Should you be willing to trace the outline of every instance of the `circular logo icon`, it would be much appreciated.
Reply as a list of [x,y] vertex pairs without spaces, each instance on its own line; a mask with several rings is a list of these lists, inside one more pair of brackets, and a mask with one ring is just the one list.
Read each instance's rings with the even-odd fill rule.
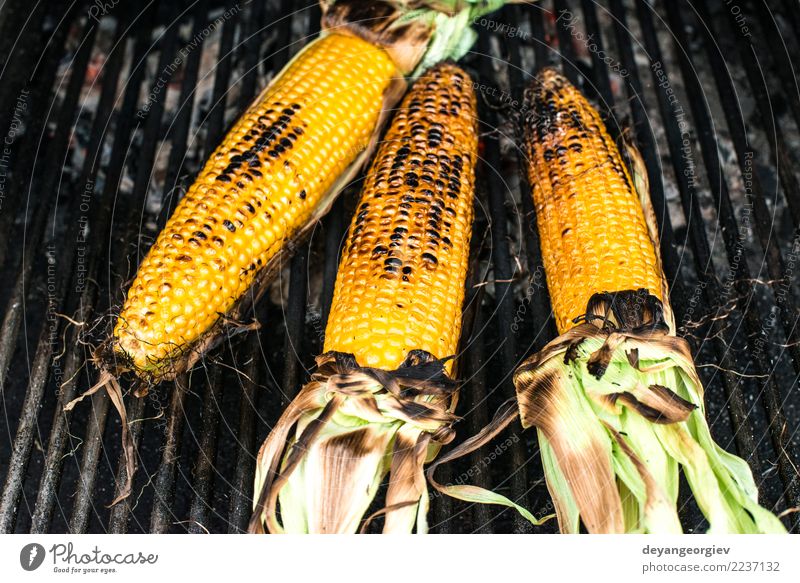
[[27,571],[34,571],[42,565],[46,555],[44,547],[37,543],[30,543],[23,547],[20,553],[20,563],[23,569]]

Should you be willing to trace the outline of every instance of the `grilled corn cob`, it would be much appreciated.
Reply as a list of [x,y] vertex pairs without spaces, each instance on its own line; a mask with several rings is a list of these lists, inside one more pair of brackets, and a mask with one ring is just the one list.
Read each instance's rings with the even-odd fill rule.
[[[96,385],[66,406],[67,411],[83,398],[105,387],[122,417],[126,418],[117,375],[130,370],[139,378],[137,396],[145,393],[149,386],[189,369],[219,338],[225,324],[239,320],[247,307],[242,300],[257,298],[285,258],[365,162],[377,139],[382,122],[405,90],[405,75],[415,76],[436,61],[465,54],[476,35],[469,27],[475,16],[500,7],[502,0],[438,0],[427,2],[342,0],[323,2],[322,35],[303,49],[263,91],[225,137],[181,202],[141,264],[110,337],[94,354],[101,373]],[[122,495],[127,495],[134,467],[133,443],[123,427],[124,450],[128,453],[128,483]]]
[[[477,440],[456,454],[461,455],[474,449],[519,415],[524,428],[536,426],[547,481],[562,532],[578,533],[581,523],[592,533],[647,532],[681,532],[677,509],[679,467],[681,467],[712,532],[784,532],[781,521],[758,504],[756,487],[747,463],[714,444],[703,411],[703,391],[686,341],[676,336],[658,251],[658,236],[641,159],[632,148],[633,180],[598,114],[576,88],[554,70],[545,69],[527,92],[523,145],[527,156],[547,283],[560,336],[516,370],[517,408],[505,408]],[[483,493],[482,500],[513,505],[499,495]],[[477,499],[472,492],[443,487],[460,498]]]
[[223,314],[228,314],[268,264],[294,236],[329,204],[334,184],[356,157],[366,149],[380,116],[384,93],[399,72],[386,50],[352,35],[330,33],[309,45],[238,121],[206,164],[140,266],[114,330],[115,350],[131,361],[132,368],[157,378],[173,372],[174,360],[212,328]]
[[[427,500],[422,469],[431,442],[447,440],[453,416],[448,409],[455,386],[448,375],[459,338],[473,209],[474,166],[477,156],[476,100],[467,74],[453,64],[439,64],[419,79],[402,102],[369,171],[341,258],[319,369],[285,413],[260,451],[256,481],[257,506],[250,529],[259,532],[265,523],[271,532],[355,532],[385,473],[391,471],[384,532],[412,531],[416,520],[418,531],[424,531]],[[296,423],[295,435],[281,463],[289,432]],[[282,525],[274,517],[279,496]]]

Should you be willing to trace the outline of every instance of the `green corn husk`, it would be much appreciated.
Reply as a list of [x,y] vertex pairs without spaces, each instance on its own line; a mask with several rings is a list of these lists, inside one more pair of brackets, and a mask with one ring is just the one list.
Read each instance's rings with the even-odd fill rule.
[[262,533],[265,527],[272,533],[353,533],[357,531],[387,472],[390,478],[385,507],[379,514],[385,514],[383,532],[427,532],[426,518],[429,501],[422,465],[438,451],[439,445],[452,439],[453,408],[457,386],[445,373],[444,363],[423,351],[412,351],[404,363],[394,372],[360,367],[352,355],[332,352],[317,357],[317,371],[284,413],[259,452],[256,476],[256,492],[260,493],[250,525],[250,532]]
[[[438,461],[428,470],[430,479],[437,466],[479,448],[519,416],[524,428],[536,427],[546,480],[562,533],[579,533],[581,523],[591,533],[682,533],[677,506],[679,472],[682,468],[699,508],[710,523],[708,533],[786,533],[778,517],[758,504],[758,491],[747,462],[719,447],[713,440],[704,413],[703,390],[685,340],[671,335],[662,320],[628,330],[619,329],[607,309],[610,301],[622,306],[646,295],[645,289],[637,293],[595,295],[588,311],[604,321],[602,326],[587,321],[562,335],[524,363],[515,374],[518,409],[503,408],[488,427]],[[466,501],[500,504],[513,507],[534,524],[542,524],[527,511],[504,496],[471,486],[442,485],[432,480],[437,490]],[[651,295],[647,301],[659,302]]]
[[[556,508],[562,532],[577,533],[581,519],[589,532],[682,533],[677,511],[679,467],[683,470],[698,506],[708,520],[710,533],[773,533],[786,532],[778,518],[758,504],[756,485],[747,462],[723,450],[712,439],[704,413],[703,390],[685,342],[662,329],[620,332],[585,323],[559,338],[529,363],[520,368],[515,376],[523,426],[537,426],[545,473]],[[600,361],[607,366],[601,376],[592,366]]]

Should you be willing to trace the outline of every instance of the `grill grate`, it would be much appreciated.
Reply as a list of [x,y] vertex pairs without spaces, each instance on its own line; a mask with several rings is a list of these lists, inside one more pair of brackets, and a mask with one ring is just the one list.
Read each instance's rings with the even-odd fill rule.
[[[0,302],[4,308],[0,330],[0,431],[9,438],[0,440],[0,532],[241,532],[247,527],[257,447],[306,377],[322,343],[341,244],[359,185],[350,187],[281,273],[277,284],[252,315],[264,324],[260,331],[229,339],[198,368],[151,392],[147,399],[125,399],[140,460],[132,497],[108,509],[126,475],[119,448],[120,426],[102,392],[66,415],[61,408],[95,380],[87,341],[107,331],[127,281],[199,166],[258,90],[318,30],[319,8],[312,2],[298,11],[290,1],[193,0],[132,6],[122,2],[100,16],[95,3],[65,0],[31,12],[20,2],[6,2],[0,22],[0,77],[0,134],[12,137],[8,156],[0,150],[0,194]],[[781,510],[800,505],[798,434],[800,423],[797,259],[800,198],[795,150],[800,140],[800,96],[792,64],[800,52],[791,31],[798,18],[789,1],[770,11],[762,0],[726,5],[695,0],[672,3],[637,0],[555,0],[532,5],[512,5],[475,23],[480,41],[464,62],[478,83],[484,161],[480,164],[462,370],[459,440],[478,431],[513,390],[510,375],[516,364],[555,335],[522,153],[514,148],[513,121],[519,114],[523,88],[537,68],[554,63],[599,103],[612,133],[620,135],[629,121],[647,166],[676,317],[693,342],[716,439],[748,460],[762,488],[763,503]],[[497,488],[541,515],[551,512],[534,435],[511,431],[497,439],[503,449],[491,459],[483,451],[442,470],[442,478]],[[515,513],[434,496],[431,523],[435,532],[531,532]],[[691,500],[682,495],[682,519],[688,531],[703,529],[702,515]],[[550,523],[534,532],[553,532]]]

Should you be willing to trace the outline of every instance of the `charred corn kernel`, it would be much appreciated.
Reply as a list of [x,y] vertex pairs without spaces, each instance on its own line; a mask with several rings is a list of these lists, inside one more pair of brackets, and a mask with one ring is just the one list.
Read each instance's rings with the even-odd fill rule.
[[477,154],[475,95],[464,83],[466,75],[455,65],[443,64],[421,78],[402,103],[372,165],[347,240],[337,276],[334,297],[325,337],[325,350],[352,353],[361,365],[391,370],[397,367],[411,350],[422,349],[440,358],[455,354],[460,332],[461,311],[473,209],[473,167]]
[[208,161],[142,263],[132,285],[114,331],[116,349],[130,359],[135,368],[158,376],[169,361],[211,328],[223,314],[229,311],[254,281],[257,274],[310,217],[339,176],[367,146],[381,111],[383,93],[398,71],[386,51],[352,35],[330,34],[312,42],[242,116]]
[[640,202],[627,169],[614,142],[607,132],[599,115],[577,89],[555,70],[545,69],[527,93],[531,107],[526,116],[525,146],[529,161],[528,171],[536,210],[543,262],[557,326],[561,334],[573,326],[573,319],[585,313],[592,294],[645,288],[662,300],[661,270]]
[[[418,79],[398,109],[369,170],[341,257],[322,355],[317,358],[318,369],[279,420],[259,453],[256,481],[256,511],[251,522],[251,531],[335,533],[356,532],[385,475],[390,472],[383,532],[424,532],[428,499],[422,469],[429,452],[429,444],[452,437],[452,396],[458,385],[448,377],[450,363],[442,360],[456,353],[459,338],[473,214],[474,169],[477,158],[476,100],[468,76],[454,64],[439,64]],[[280,523],[275,509],[280,502]]]

